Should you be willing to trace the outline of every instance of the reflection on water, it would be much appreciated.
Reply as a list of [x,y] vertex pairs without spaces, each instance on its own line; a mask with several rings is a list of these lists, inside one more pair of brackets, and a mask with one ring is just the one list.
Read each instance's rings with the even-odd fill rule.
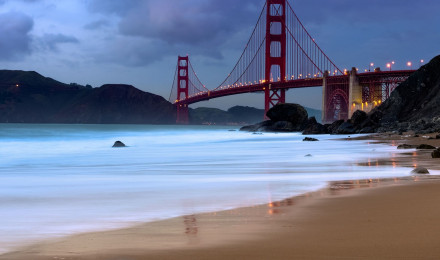
[[198,235],[199,229],[197,222],[196,215],[192,214],[193,215],[189,215],[183,216],[183,221],[185,230],[184,232],[186,235],[188,239],[189,244],[195,244],[199,242],[197,235]]
[[269,215],[273,215],[283,213],[283,208],[292,206],[295,204],[293,198],[289,198],[284,200],[275,202],[270,202],[268,205],[268,213]]

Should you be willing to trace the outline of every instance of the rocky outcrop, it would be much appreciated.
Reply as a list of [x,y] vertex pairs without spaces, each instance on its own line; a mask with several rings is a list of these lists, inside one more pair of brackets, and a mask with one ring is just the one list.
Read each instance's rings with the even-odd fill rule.
[[[269,110],[266,115],[266,116],[271,119],[257,124],[243,127],[240,129],[241,131],[262,132],[299,132],[303,131],[306,127],[308,122],[308,115],[306,110],[301,105],[295,104],[278,104]],[[315,119],[316,124],[318,124],[316,121]]]
[[303,130],[303,135],[323,134],[329,133],[327,127],[317,122],[316,118],[314,117],[310,117],[312,118],[309,118],[304,131]]
[[116,141],[112,147],[115,148],[122,148],[127,146],[122,142],[120,141]]
[[422,144],[416,147],[418,148],[415,149],[422,150],[433,150],[437,148],[431,145],[426,144]]
[[291,123],[294,130],[303,130],[307,122],[308,118],[308,114],[306,110],[301,105],[295,104],[279,104],[269,109],[266,115],[275,123],[281,121],[286,121]]
[[394,131],[398,132],[413,131],[424,134],[425,133],[440,131],[440,118],[439,114],[440,108],[440,56],[437,56],[410,76],[407,80],[399,85],[385,102],[368,114],[367,119],[358,124],[360,126],[369,126],[377,132],[389,132]]
[[311,142],[320,141],[318,139],[309,137],[306,137],[302,140],[307,142]]
[[397,149],[413,149],[417,148],[417,145],[402,144],[398,146],[397,145]]
[[411,174],[428,174],[430,173],[429,170],[423,167],[419,167],[415,168],[415,169],[411,171]]
[[431,153],[432,158],[440,158],[440,148],[437,149]]

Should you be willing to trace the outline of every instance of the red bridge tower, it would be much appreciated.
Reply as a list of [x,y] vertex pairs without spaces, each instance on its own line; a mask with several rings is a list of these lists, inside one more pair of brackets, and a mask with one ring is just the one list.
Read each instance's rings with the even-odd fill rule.
[[[177,101],[184,100],[188,98],[189,88],[189,74],[188,72],[189,60],[188,56],[184,57],[178,56],[178,69],[177,74],[178,72],[177,81]],[[178,104],[177,107],[177,120],[176,120],[178,124],[189,124],[188,104]]]
[[[277,89],[272,86],[271,82],[277,81],[286,82],[286,0],[267,0],[266,39],[265,68],[265,81],[267,84],[265,87],[265,110],[266,112],[273,106],[279,103],[285,103],[285,89]],[[277,74],[273,79],[273,72],[279,72],[279,79]]]

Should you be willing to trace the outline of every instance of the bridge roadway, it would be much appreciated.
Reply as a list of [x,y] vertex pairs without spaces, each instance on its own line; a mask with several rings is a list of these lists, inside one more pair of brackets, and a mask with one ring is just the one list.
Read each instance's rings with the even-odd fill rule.
[[[174,102],[176,106],[187,105],[216,98],[239,94],[258,92],[263,92],[267,86],[272,90],[301,88],[318,87],[323,86],[324,81],[324,77],[315,77],[313,78],[309,78],[289,80],[284,82],[279,81],[275,82],[238,86],[225,86],[212,91],[205,91],[194,94],[185,99]],[[359,81],[359,85],[364,85],[373,83],[380,84],[394,81],[393,78],[407,77],[415,71],[413,70],[398,70],[394,71],[387,71],[369,72],[356,74]],[[327,84],[346,82],[349,83],[350,74],[326,77]],[[401,83],[401,80],[397,81]]]

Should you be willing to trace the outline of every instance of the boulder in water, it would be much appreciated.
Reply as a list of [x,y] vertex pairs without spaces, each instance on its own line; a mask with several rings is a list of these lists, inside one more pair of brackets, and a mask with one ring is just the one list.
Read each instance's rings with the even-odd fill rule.
[[120,141],[116,141],[112,147],[115,148],[119,148],[126,147],[126,145],[122,142]]
[[318,139],[309,137],[306,137],[302,140],[305,141],[313,141],[311,142],[316,141],[320,141]]
[[427,171],[429,170],[423,167],[418,167],[411,171],[412,174],[428,174],[431,172]]
[[431,153],[433,159],[434,158],[440,158],[440,148],[439,148],[435,150]]
[[426,144],[422,144],[418,146],[417,145],[417,149],[422,150],[432,150],[436,149],[436,147]]
[[308,119],[308,114],[306,110],[301,105],[295,104],[291,104],[287,103],[285,104],[278,104],[271,108],[266,114],[273,122],[286,121],[291,123],[294,131],[299,131],[304,129],[307,123]]

